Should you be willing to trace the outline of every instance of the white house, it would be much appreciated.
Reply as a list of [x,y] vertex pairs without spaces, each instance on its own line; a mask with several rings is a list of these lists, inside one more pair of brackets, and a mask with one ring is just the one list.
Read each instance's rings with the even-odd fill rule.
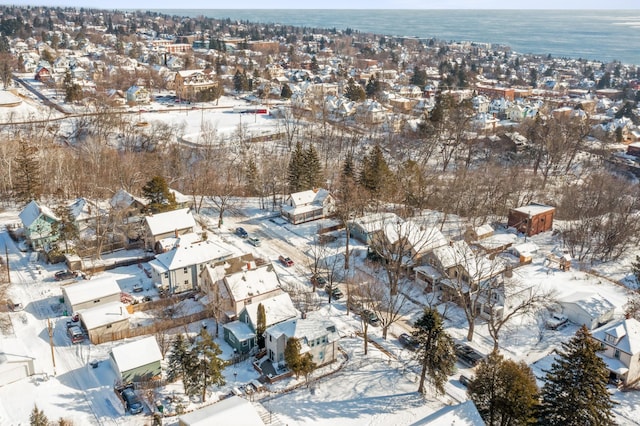
[[149,336],[144,338],[117,346],[112,349],[109,355],[112,366],[117,375],[120,382],[125,383],[148,380],[160,376],[162,372],[161,365],[162,355],[156,340],[155,336]]
[[284,354],[287,340],[292,337],[298,339],[301,348],[300,353],[304,355],[308,353],[312,355],[312,360],[318,367],[331,362],[336,359],[338,351],[337,344],[339,337],[335,324],[330,321],[311,319],[299,319],[295,318],[267,328],[265,335],[265,343],[269,360],[274,364],[280,364],[284,363]]
[[120,302],[121,298],[121,290],[117,282],[111,278],[100,278],[88,281],[83,281],[73,284],[67,285],[62,287],[62,292],[65,304],[69,312],[76,312],[85,309],[90,308],[112,302]]
[[145,217],[147,236],[146,242],[147,248],[154,248],[156,243],[162,239],[168,237],[181,235],[194,232],[196,225],[195,220],[189,209],[185,208],[151,215]]
[[221,244],[210,240],[189,243],[182,240],[189,240],[185,237],[179,238],[174,248],[164,253],[158,254],[155,259],[149,262],[152,272],[152,279],[157,287],[167,290],[172,294],[195,289],[200,286],[199,278],[206,265],[210,265],[233,256],[233,252]]
[[578,292],[561,298],[557,301],[562,307],[563,314],[572,322],[578,325],[586,325],[590,331],[607,323],[613,319],[615,307],[610,301],[598,293]]
[[616,380],[620,380],[626,385],[632,385],[640,379],[640,331],[640,322],[633,318],[629,318],[609,323],[597,329],[593,330],[592,337],[595,341],[599,342],[602,350],[596,354],[602,358],[610,372],[610,378]]
[[325,218],[334,213],[335,209],[335,200],[327,190],[321,188],[299,192],[291,194],[286,200],[281,209],[282,216],[292,223],[297,224],[314,220]]

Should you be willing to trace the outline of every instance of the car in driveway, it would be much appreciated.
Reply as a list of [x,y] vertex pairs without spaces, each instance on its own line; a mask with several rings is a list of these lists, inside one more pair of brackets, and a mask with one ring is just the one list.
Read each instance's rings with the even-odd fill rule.
[[474,379],[473,377],[468,377],[464,375],[460,375],[459,380],[459,381],[463,386],[468,387],[469,385]]
[[418,342],[414,337],[407,333],[403,333],[398,337],[398,341],[402,344],[401,345],[410,350],[413,351],[417,350],[419,348],[419,344]]
[[294,262],[288,257],[286,257],[282,255],[280,255],[279,258],[280,263],[284,266],[286,267],[290,267],[294,265]]
[[471,347],[467,345],[463,344],[455,344],[454,349],[459,361],[464,364],[474,367],[481,361],[486,357]]
[[326,286],[327,282],[327,280],[322,276],[317,274],[313,274],[310,280],[312,284],[316,287],[321,287]]
[[368,323],[368,324],[373,326],[376,327],[380,325],[380,321],[376,313],[370,310],[366,309],[363,309],[360,314],[362,319]]
[[139,398],[131,387],[126,387],[122,390],[121,394],[126,406],[127,410],[132,414],[138,414],[143,411],[143,407],[142,403]]
[[564,315],[557,313],[552,313],[550,317],[547,320],[545,324],[546,328],[552,330],[556,330],[561,328],[568,322],[568,318]]
[[73,322],[68,322],[67,325],[67,333],[72,343],[73,344],[82,343],[84,340],[84,334],[80,326]]
[[259,238],[255,237],[248,237],[247,239],[248,243],[254,246],[255,247],[259,247],[261,244],[261,242]]
[[59,271],[54,274],[54,279],[57,281],[61,281],[69,279],[75,278],[79,275],[76,271],[66,270],[61,270],[63,271]]
[[248,236],[248,235],[247,231],[243,228],[241,227],[237,227],[235,230],[235,234],[240,237],[243,238],[247,238]]
[[340,300],[343,296],[343,294],[339,287],[337,287],[337,285],[332,286],[328,284],[325,287],[325,292],[326,290],[327,294],[331,293],[331,298],[335,300]]

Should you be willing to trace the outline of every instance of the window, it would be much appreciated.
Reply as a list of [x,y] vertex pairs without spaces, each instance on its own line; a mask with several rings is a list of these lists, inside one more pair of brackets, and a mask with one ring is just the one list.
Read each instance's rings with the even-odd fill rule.
[[620,351],[617,349],[615,349],[614,356],[616,359],[620,359]]
[[185,285],[189,285],[189,280],[185,280],[184,283]]
[[610,334],[606,334],[606,341],[615,343],[616,340],[614,336]]
[[185,275],[188,271],[188,268],[186,267],[184,268],[183,269],[183,273],[185,273]]
[[168,272],[165,272],[164,274],[164,278],[167,279],[169,278],[169,276]]
[[249,344],[248,343],[246,340],[242,342],[242,346],[245,347]]
[[93,301],[94,304],[99,303],[100,303],[100,299],[97,299]]
[[110,329],[108,328],[112,328],[112,324],[108,324],[108,326],[107,324],[105,328]]
[[273,341],[272,336],[273,335],[269,335],[269,341],[272,342]]

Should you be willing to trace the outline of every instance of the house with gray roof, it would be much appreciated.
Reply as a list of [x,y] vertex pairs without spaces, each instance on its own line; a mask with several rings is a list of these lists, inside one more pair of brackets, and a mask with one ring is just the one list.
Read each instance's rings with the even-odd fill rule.
[[59,236],[55,229],[55,225],[61,220],[48,207],[41,205],[33,199],[18,215],[23,225],[25,238],[34,250],[44,248],[48,245],[58,240]]

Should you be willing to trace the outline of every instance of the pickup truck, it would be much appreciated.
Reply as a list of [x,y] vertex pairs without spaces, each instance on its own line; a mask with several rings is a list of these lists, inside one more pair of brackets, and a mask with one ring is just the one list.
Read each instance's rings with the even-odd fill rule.
[[290,267],[294,265],[294,262],[288,257],[286,257],[282,255],[279,256],[279,261],[286,267]]

